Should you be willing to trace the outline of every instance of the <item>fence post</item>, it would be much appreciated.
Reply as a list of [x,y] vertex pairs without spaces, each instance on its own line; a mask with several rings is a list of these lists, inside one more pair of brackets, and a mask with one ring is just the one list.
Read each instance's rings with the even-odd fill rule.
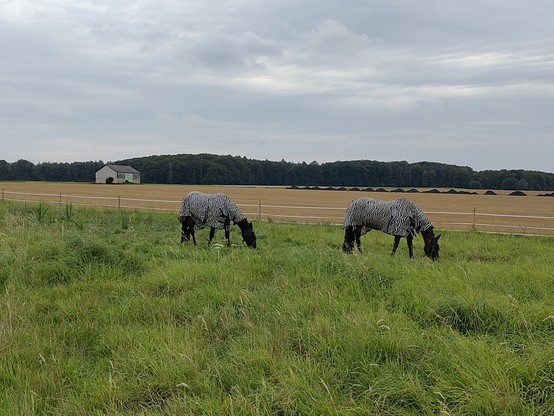
[[120,211],[121,207],[121,197],[122,196],[118,195],[118,208]]
[[476,231],[476,207],[474,207],[473,212],[473,223],[472,225],[473,231]]
[[258,220],[261,220],[261,200],[260,198],[258,205]]
[[2,197],[1,198],[3,202],[4,199],[4,188],[2,188]]
[[61,207],[62,201],[62,192],[60,192],[59,197],[59,204]]

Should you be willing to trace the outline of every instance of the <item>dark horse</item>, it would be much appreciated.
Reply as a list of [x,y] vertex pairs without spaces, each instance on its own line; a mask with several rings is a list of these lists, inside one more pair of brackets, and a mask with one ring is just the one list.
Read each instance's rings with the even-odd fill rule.
[[362,252],[360,236],[373,229],[379,230],[395,236],[392,254],[396,253],[401,237],[406,237],[410,258],[413,258],[413,236],[420,231],[423,238],[425,255],[435,262],[439,257],[439,246],[438,241],[441,235],[435,236],[432,225],[421,209],[412,202],[404,198],[389,202],[366,198],[360,198],[352,201],[348,206],[344,223],[345,234],[342,249],[344,253],[352,253],[355,242],[359,251]]
[[209,225],[210,229],[208,244],[210,245],[215,233],[216,229],[224,229],[227,246],[230,246],[230,227],[232,222],[238,225],[241,231],[244,242],[251,248],[256,248],[256,236],[254,232],[252,223],[248,221],[234,202],[224,194],[218,194],[210,195],[199,192],[191,192],[184,197],[179,214],[179,220],[181,224],[181,242],[188,241],[191,237],[196,246],[195,229],[201,229]]

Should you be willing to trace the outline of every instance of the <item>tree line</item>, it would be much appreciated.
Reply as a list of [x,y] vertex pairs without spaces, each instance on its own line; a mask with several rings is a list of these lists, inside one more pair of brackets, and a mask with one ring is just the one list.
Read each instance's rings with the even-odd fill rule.
[[95,180],[95,172],[105,165],[102,161],[75,162],[69,163],[44,163],[34,164],[26,160],[22,159],[12,163],[7,162],[4,160],[0,160],[0,180],[5,181],[40,181],[63,182],[90,182]]
[[[284,161],[256,160],[238,156],[203,154],[181,154],[152,156],[128,159],[112,162],[116,164],[129,165],[141,172],[141,182],[146,183],[170,184],[225,185],[310,186],[411,187],[485,189],[530,190],[545,191],[554,189],[554,173],[524,170],[495,170],[475,171],[469,167],[430,162],[409,163],[404,161],[386,162],[367,160],[341,161],[324,163],[310,162],[295,163]],[[0,159],[0,180],[20,180],[94,182],[95,172],[105,164],[101,161],[65,163],[44,163],[34,164],[23,159],[12,164]]]

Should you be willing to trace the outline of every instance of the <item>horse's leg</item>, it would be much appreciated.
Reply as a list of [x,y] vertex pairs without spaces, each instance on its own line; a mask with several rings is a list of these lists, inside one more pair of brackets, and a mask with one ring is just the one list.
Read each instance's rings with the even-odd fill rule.
[[230,222],[228,218],[225,223],[225,227],[224,229],[225,233],[225,237],[228,248],[229,247],[231,246],[230,241]]
[[210,226],[210,230],[208,244],[210,246],[215,233],[215,228],[211,227]]
[[362,227],[357,227],[355,231],[355,239],[358,251],[361,253],[363,253],[363,248],[362,250],[361,242],[360,238],[361,238]]
[[181,224],[181,243],[188,240],[186,233],[187,226],[185,222],[185,220],[180,220]]
[[413,258],[413,247],[412,243],[413,237],[410,233],[407,237],[407,243],[409,251],[409,257],[412,258]]
[[391,255],[394,255],[398,247],[401,237],[401,236],[396,235],[398,236],[394,236],[394,242],[392,251]]

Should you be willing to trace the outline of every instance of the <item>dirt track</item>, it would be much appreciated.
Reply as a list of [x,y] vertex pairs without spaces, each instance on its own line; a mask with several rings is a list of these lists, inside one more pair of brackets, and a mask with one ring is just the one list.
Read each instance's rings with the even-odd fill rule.
[[[386,200],[406,197],[418,204],[428,215],[437,228],[456,229],[473,229],[475,223],[478,230],[533,234],[554,234],[554,197],[537,197],[538,192],[526,192],[527,196],[509,196],[507,191],[494,191],[499,195],[483,195],[484,191],[479,191],[479,195],[451,194],[343,191],[288,189],[277,187],[207,186],[173,185],[114,185],[78,183],[17,182],[0,182],[1,195],[5,200],[42,201],[53,203],[119,207],[126,208],[157,209],[177,212],[181,198],[190,190],[199,190],[210,193],[224,192],[237,202],[248,216],[254,218],[291,221],[341,223],[346,206],[351,199],[366,196]],[[494,214],[518,216],[492,216],[483,214]],[[551,217],[547,218],[531,218],[527,217]]]

